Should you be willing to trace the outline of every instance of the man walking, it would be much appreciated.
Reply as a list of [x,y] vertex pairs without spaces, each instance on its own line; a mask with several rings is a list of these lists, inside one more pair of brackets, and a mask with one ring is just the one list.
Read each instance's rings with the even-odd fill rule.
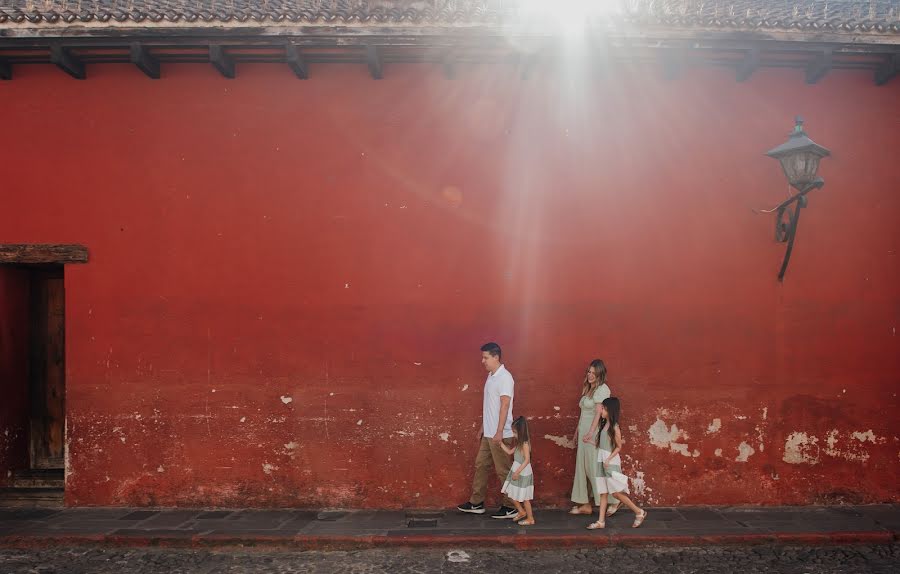
[[[511,458],[501,449],[501,442],[511,447],[514,442],[511,428],[514,391],[514,379],[501,362],[501,349],[498,344],[491,342],[481,347],[483,365],[489,373],[485,383],[483,399],[483,418],[481,427],[478,431],[479,448],[475,463],[475,474],[473,482],[473,492],[468,502],[457,507],[459,511],[475,514],[485,514],[484,504],[491,465],[494,469],[502,486],[512,464]],[[502,505],[491,517],[500,519],[513,518],[517,513],[510,499],[504,495]]]

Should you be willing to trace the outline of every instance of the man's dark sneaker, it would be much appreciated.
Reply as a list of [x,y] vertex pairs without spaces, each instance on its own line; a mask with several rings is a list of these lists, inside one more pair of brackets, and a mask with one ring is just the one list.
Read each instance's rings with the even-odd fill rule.
[[485,508],[483,503],[473,504],[470,502],[466,502],[457,507],[459,511],[467,513],[478,514],[485,514]]
[[519,513],[513,508],[501,506],[498,511],[491,515],[492,518],[499,519],[509,519],[513,518]]

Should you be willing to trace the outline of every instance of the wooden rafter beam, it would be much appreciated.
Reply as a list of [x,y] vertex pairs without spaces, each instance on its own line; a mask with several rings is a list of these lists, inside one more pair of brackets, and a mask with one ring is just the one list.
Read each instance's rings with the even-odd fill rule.
[[758,48],[754,48],[747,51],[742,62],[738,66],[736,73],[736,78],[737,82],[744,82],[749,79],[752,74],[760,67],[760,51]]
[[12,65],[8,62],[0,58],[0,80],[12,80]]
[[366,60],[370,73],[374,79],[383,79],[383,61],[381,51],[378,46],[370,45],[366,45]]
[[309,75],[308,64],[304,58],[299,48],[293,44],[287,44],[285,47],[286,57],[286,61],[288,65],[299,79],[308,79]]
[[833,53],[831,48],[825,48],[814,57],[807,67],[806,72],[806,84],[815,84],[820,80],[831,70],[833,63]]
[[900,53],[896,53],[885,58],[885,62],[876,70],[874,80],[877,85],[885,85],[900,72]]
[[235,67],[233,58],[226,54],[223,47],[219,45],[209,45],[209,55],[210,63],[226,78],[232,79],[235,78]]
[[62,70],[74,78],[79,79],[86,79],[86,69],[84,63],[75,57],[65,48],[59,45],[53,45],[50,49],[50,61]]
[[0,264],[49,264],[84,263],[88,261],[88,249],[82,245],[60,244],[0,244]]
[[146,47],[139,43],[132,43],[130,46],[130,61],[135,65],[150,78],[155,79],[160,79],[160,64],[158,59],[152,56]]

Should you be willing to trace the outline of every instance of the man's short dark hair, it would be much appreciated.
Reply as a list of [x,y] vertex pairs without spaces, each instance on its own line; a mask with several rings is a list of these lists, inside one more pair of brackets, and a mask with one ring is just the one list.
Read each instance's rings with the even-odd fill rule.
[[485,344],[481,348],[481,352],[487,352],[491,355],[501,359],[502,354],[500,346],[494,342],[490,342]]

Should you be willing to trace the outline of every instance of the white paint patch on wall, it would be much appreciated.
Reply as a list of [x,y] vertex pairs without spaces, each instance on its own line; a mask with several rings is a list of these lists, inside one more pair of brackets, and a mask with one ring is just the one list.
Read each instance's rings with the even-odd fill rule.
[[714,418],[708,427],[706,433],[711,434],[717,433],[721,428],[722,423],[720,418]]
[[271,475],[275,470],[279,470],[279,467],[266,462],[262,464],[263,472],[268,475]]
[[449,440],[449,433],[445,432],[443,432],[438,435],[441,440],[445,442],[448,442]]
[[882,444],[885,442],[885,438],[881,437],[877,437],[871,429],[864,432],[854,431],[851,436],[862,443],[869,442],[873,444]]
[[554,443],[558,446],[569,449],[575,449],[576,445],[569,437],[552,435],[547,434],[543,436],[544,439],[549,440]]
[[735,461],[740,462],[747,462],[750,456],[751,456],[756,452],[750,445],[745,442],[741,442],[737,448],[739,453],[735,460]]
[[723,452],[724,451],[720,448],[714,451],[715,456],[720,457],[722,456]]
[[469,387],[468,383],[467,385],[466,383],[461,389],[462,392],[465,392]]
[[651,444],[660,448],[669,448],[672,442],[676,441],[682,436],[682,432],[675,423],[670,427],[662,420],[658,418],[647,431]]
[[834,429],[828,432],[826,440],[827,447],[824,452],[830,456],[843,459],[849,461],[855,461],[862,462],[867,461],[870,457],[869,453],[865,450],[863,446],[852,443],[841,449],[837,446],[839,434],[838,429]]
[[644,472],[636,471],[634,478],[630,479],[632,485],[634,494],[638,496],[643,496],[647,490],[646,483],[644,477]]
[[788,437],[785,443],[783,461],[792,464],[807,464],[814,465],[819,462],[819,455],[818,438],[814,436],[810,436],[803,432],[793,432]]
[[700,453],[698,450],[690,451],[688,445],[685,443],[674,442],[681,438],[688,438],[687,434],[678,428],[676,424],[672,424],[670,428],[663,420],[657,418],[653,425],[647,431],[651,444],[660,448],[667,448],[672,451],[687,457],[699,457]]
[[285,404],[288,404],[292,402],[292,397],[288,396],[282,396],[280,397],[281,401]]
[[[72,449],[70,444],[71,438],[69,428],[68,430],[69,423],[68,419],[64,419],[64,442],[65,446],[64,453],[64,484],[66,484],[76,475],[71,464],[70,455]],[[8,430],[4,432],[8,437]]]

